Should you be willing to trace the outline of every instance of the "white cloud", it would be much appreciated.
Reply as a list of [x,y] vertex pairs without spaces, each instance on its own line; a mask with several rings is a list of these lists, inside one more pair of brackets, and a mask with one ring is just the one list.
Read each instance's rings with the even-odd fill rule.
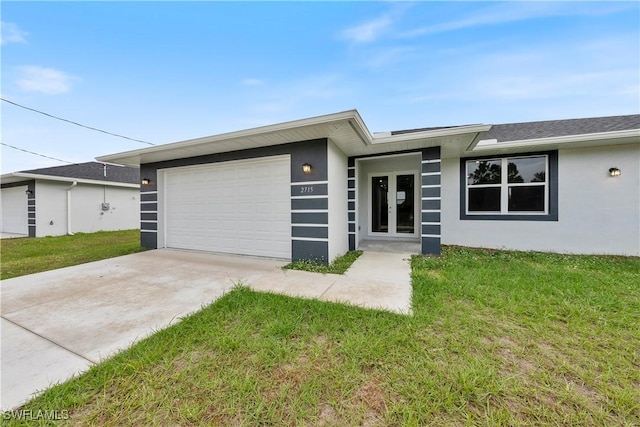
[[391,25],[392,21],[389,17],[383,16],[383,17],[373,20],[345,30],[342,33],[343,37],[355,43],[365,43],[373,41],[379,37],[381,33],[387,29]]
[[0,44],[4,45],[10,43],[27,43],[26,37],[28,36],[28,33],[19,28],[17,24],[2,21],[0,24]]
[[247,86],[258,86],[263,84],[264,82],[263,80],[256,78],[246,78],[241,81],[241,83],[242,85]]
[[404,32],[397,36],[401,38],[411,38],[424,35],[446,32],[475,27],[494,25],[555,16],[592,15],[604,15],[619,12],[626,9],[627,5],[611,5],[594,3],[580,4],[573,2],[513,2],[509,3],[502,3],[485,8],[470,16],[456,20],[427,25]]
[[34,92],[38,92],[49,95],[65,93],[71,91],[72,83],[76,79],[62,71],[51,68],[36,66],[22,66],[17,68],[21,74],[16,83],[23,91]]
[[360,44],[372,42],[376,40],[389,31],[395,22],[408,8],[413,6],[410,4],[406,3],[404,4],[394,4],[392,9],[377,18],[371,20],[355,26],[346,29],[341,32],[341,37],[355,44]]

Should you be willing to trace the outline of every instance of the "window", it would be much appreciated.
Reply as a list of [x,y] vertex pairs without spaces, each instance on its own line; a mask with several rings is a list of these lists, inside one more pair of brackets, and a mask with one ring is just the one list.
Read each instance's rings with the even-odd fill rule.
[[532,155],[495,158],[461,159],[461,170],[464,180],[461,184],[461,219],[486,219],[557,220],[557,152]]

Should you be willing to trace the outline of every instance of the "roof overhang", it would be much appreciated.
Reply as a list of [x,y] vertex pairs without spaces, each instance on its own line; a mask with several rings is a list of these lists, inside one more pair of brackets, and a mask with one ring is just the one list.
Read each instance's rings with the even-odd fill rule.
[[370,134],[357,109],[342,112],[211,136],[98,157],[98,161],[134,166],[171,160],[181,158],[186,158],[283,144],[325,138],[331,141],[348,156],[362,156],[439,146],[451,148],[450,152],[461,153],[483,133],[490,129],[491,125],[471,125],[395,135]]
[[548,150],[584,148],[598,146],[607,146],[640,143],[640,129],[625,130],[597,133],[552,137],[515,141],[498,142],[494,140],[490,140],[486,141],[480,140],[472,144],[461,157],[466,157],[478,155],[512,154],[535,151],[544,151]]
[[80,184],[86,184],[106,186],[130,188],[139,188],[140,184],[123,183],[110,181],[106,181],[86,179],[36,174],[21,172],[16,172],[14,173],[5,174],[0,176],[0,182],[3,184],[17,183],[18,182],[33,180],[41,180],[72,183],[76,182]]

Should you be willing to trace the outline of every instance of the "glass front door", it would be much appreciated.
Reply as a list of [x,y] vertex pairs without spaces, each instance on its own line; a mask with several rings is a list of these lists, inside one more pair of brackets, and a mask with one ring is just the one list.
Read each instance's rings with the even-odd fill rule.
[[390,236],[415,235],[416,231],[415,218],[416,220],[415,187],[416,174],[412,173],[398,173],[394,174],[375,174],[370,177],[370,199],[371,205],[370,216],[371,234],[382,234]]
[[371,178],[371,201],[372,205],[371,216],[371,228],[372,232],[381,233],[387,233],[389,230],[389,212],[390,214],[388,195],[389,185],[389,176],[375,176]]
[[414,185],[415,177],[412,173],[405,175],[396,175],[396,198],[395,202],[396,212],[396,233],[403,234],[415,234],[415,187]]

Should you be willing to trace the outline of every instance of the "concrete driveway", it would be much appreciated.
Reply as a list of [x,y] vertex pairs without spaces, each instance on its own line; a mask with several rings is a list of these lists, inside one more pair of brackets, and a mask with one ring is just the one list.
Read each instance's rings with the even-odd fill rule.
[[1,283],[1,380],[0,409],[7,410],[22,404],[36,393],[87,369],[92,365],[139,340],[216,300],[240,282],[258,290],[340,302],[407,313],[410,309],[411,288],[407,255],[371,253],[365,253],[344,276],[280,270],[283,262],[270,259],[170,250],[155,250],[7,280]]

